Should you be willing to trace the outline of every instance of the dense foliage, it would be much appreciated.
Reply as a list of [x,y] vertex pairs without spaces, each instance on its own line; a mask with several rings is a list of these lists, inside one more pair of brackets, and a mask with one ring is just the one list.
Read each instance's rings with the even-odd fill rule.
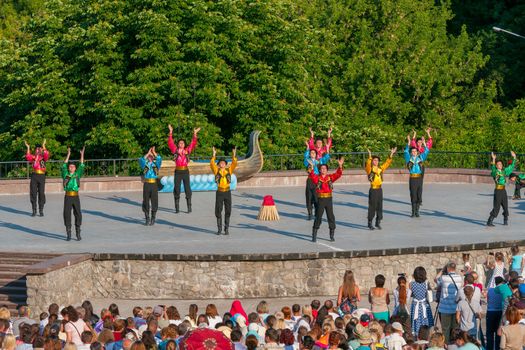
[[262,130],[262,147],[266,153],[294,153],[302,150],[310,126],[323,135],[333,125],[334,146],[337,151],[359,151],[370,147],[380,151],[402,143],[411,129],[421,130],[429,125],[436,129],[436,147],[448,150],[525,150],[525,139],[517,125],[525,114],[525,68],[522,56],[525,43],[490,32],[490,25],[508,24],[512,30],[525,32],[524,7],[505,2],[509,8],[493,9],[490,1],[450,2],[399,0],[225,0],[221,1],[117,0],[73,0],[17,1],[0,0],[0,109],[0,157],[5,160],[20,159],[24,138],[33,144],[45,139],[58,158],[69,145],[78,148],[85,142],[89,157],[128,157],[140,155],[152,144],[166,154],[167,123],[172,123],[177,137],[190,138],[193,127],[202,126],[197,154],[205,155],[214,144],[227,153],[234,144],[242,151],[246,151],[249,133],[256,128]]

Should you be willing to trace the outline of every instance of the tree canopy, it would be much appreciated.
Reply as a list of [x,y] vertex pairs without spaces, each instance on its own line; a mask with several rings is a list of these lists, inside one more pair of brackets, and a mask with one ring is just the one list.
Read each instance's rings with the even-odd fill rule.
[[197,154],[209,154],[212,144],[227,152],[235,145],[242,151],[247,150],[248,136],[253,129],[262,130],[262,151],[269,153],[294,153],[302,150],[311,126],[323,137],[331,126],[336,151],[384,150],[404,143],[407,132],[432,126],[436,131],[436,147],[448,150],[523,150],[525,140],[516,126],[524,116],[525,64],[521,58],[525,43],[490,32],[491,24],[509,25],[512,30],[525,32],[524,6],[510,4],[494,9],[494,2],[465,1],[395,0],[224,0],[220,1],[116,0],[66,0],[18,1],[0,0],[0,75],[0,156],[5,160],[20,159],[24,138],[34,145],[46,137],[48,146],[57,154],[64,154],[68,146],[80,148],[85,142],[89,157],[136,157],[153,145],[165,153],[168,122],[174,126],[176,137],[189,138],[194,127],[202,127]]

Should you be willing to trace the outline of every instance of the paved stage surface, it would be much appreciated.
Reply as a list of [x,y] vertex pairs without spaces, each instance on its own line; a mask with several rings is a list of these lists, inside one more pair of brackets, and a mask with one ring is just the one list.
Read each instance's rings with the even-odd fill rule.
[[[144,227],[141,206],[142,192],[106,193],[81,193],[83,217],[83,241],[66,242],[62,216],[63,195],[57,194],[48,195],[44,218],[30,216],[29,196],[0,196],[0,233],[1,251],[68,252],[126,253],[219,254],[309,252],[392,248],[486,242],[524,239],[525,201],[510,201],[510,227],[502,226],[502,213],[495,221],[496,227],[488,229],[485,225],[492,203],[493,185],[449,184],[425,184],[423,197],[424,201],[420,218],[410,218],[411,206],[409,202],[408,184],[385,184],[384,189],[384,211],[383,230],[370,232],[366,226],[368,185],[347,185],[335,186],[334,207],[337,224],[335,243],[329,242],[327,222],[323,220],[316,244],[311,242],[312,220],[307,222],[303,187],[245,189],[233,192],[233,210],[229,236],[217,236],[214,212],[215,192],[194,192],[193,197],[193,213],[173,213],[173,195],[160,194],[160,206],[155,227]],[[274,195],[281,218],[279,222],[262,222],[255,219],[265,194]],[[184,196],[181,200],[181,210],[186,211]],[[514,189],[511,185],[507,190],[510,195]]]

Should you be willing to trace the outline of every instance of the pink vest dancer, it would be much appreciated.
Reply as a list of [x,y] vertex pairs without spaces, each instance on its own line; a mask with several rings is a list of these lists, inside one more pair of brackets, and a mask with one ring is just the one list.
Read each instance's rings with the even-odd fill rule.
[[46,165],[45,163],[49,158],[49,153],[46,149],[40,154],[36,154],[34,155],[30,153],[26,153],[26,159],[28,162],[32,162],[32,166],[34,171],[38,173],[45,173],[46,169]]
[[174,155],[174,159],[176,167],[180,167],[183,168],[188,166],[189,162],[189,154],[193,151],[197,144],[197,137],[194,135],[190,144],[190,145],[185,148],[180,148],[176,146],[173,139],[172,134],[170,134],[168,140],[168,146],[170,150]]
[[309,150],[316,150],[317,152],[317,160],[320,160],[323,156],[324,154],[328,152],[331,147],[332,143],[332,138],[328,138],[326,145],[324,145],[320,148],[318,148],[315,146],[315,142],[314,138],[310,138],[309,143]]
[[[413,147],[417,149],[420,154],[422,154],[425,150],[424,146],[418,147],[417,144],[417,140],[414,138],[411,139],[410,145],[411,149]],[[433,144],[432,138],[430,138],[426,140],[426,144],[428,149],[431,149]]]

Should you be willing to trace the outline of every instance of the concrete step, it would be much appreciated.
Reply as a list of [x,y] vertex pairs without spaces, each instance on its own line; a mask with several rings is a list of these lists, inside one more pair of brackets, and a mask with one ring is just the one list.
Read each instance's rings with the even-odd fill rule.
[[10,295],[0,294],[0,301],[1,303],[6,302],[21,303],[25,303],[26,299],[27,301],[27,296],[26,294],[20,295]]
[[5,286],[0,286],[0,294],[9,295],[19,295],[21,294],[26,295],[27,291],[27,287],[25,285],[23,286],[16,286],[6,285],[8,286],[3,285]]
[[24,277],[16,279],[8,278],[0,278],[0,286],[7,286],[5,285],[14,286],[21,286],[25,287],[26,285],[26,280],[25,275]]
[[25,272],[29,266],[27,265],[9,264],[5,263],[0,265],[0,271],[7,272],[21,272],[25,274]]
[[25,273],[20,271],[1,271],[0,269],[0,279],[8,279],[15,280],[25,277]]

